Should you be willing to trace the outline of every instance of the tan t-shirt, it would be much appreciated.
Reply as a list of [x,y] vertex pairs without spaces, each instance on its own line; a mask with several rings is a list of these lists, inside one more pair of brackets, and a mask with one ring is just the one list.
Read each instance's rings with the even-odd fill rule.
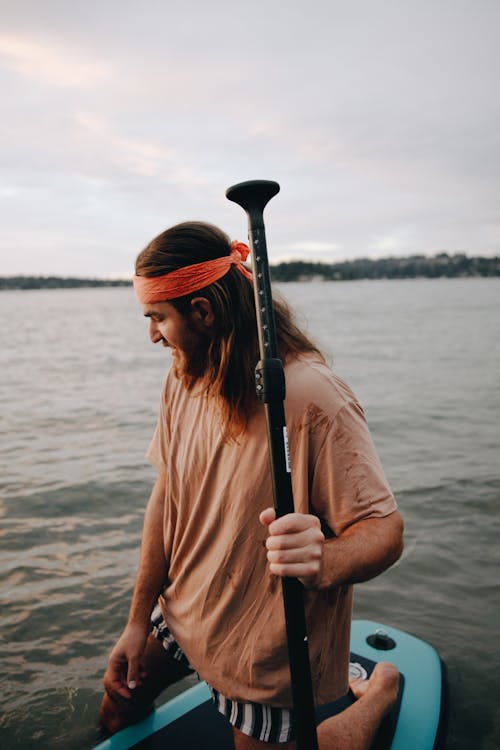
[[[159,420],[147,457],[167,476],[164,521],[164,546],[170,574],[160,602],[167,625],[199,675],[229,699],[281,706],[291,706],[290,680],[280,579],[268,572],[265,547],[266,531],[258,521],[260,511],[273,505],[264,410],[261,406],[238,442],[225,442],[210,406],[201,395],[186,391],[170,370],[162,396]],[[287,394],[285,409],[289,437],[295,510],[302,513],[313,512],[337,535],[357,520],[388,515],[397,508],[372,442],[362,410],[348,386],[325,365],[309,356],[289,362],[285,368]],[[328,590],[304,592],[315,700],[320,705],[346,693],[353,587],[347,586]]]

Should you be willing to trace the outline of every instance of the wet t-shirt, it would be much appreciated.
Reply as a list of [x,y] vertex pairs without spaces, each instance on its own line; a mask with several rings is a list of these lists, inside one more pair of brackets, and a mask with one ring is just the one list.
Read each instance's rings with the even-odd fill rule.
[[[232,442],[224,438],[213,404],[197,391],[187,391],[170,370],[163,389],[159,419],[148,453],[149,460],[167,475],[163,535],[169,578],[159,602],[169,628],[198,674],[227,698],[287,707],[292,704],[281,581],[268,570],[265,543],[267,531],[259,522],[259,513],[273,503],[264,407],[259,405],[245,432]],[[285,367],[286,387],[285,413],[288,431],[295,511],[318,515],[328,536],[337,535],[358,520],[389,515],[397,508],[369,433],[363,412],[350,388],[324,364],[310,355],[291,360]],[[334,699],[347,692],[352,586],[342,586],[325,590],[304,592],[314,693],[318,705]]]

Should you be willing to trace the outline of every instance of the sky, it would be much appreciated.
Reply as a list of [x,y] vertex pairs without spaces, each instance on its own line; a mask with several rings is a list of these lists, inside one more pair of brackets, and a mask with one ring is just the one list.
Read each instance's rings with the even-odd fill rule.
[[0,76],[2,111],[0,119],[0,275],[130,276],[136,254],[156,235],[176,222],[194,219],[218,224],[234,239],[246,240],[247,226],[244,211],[224,197],[229,185],[251,179],[276,179],[282,189],[265,210],[269,262],[298,259],[332,262],[345,259],[459,252],[488,256],[500,254],[500,0],[251,0],[141,0],[0,0]]

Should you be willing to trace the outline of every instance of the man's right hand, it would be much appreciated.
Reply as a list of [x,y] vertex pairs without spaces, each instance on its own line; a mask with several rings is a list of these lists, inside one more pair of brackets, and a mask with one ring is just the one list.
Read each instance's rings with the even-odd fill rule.
[[141,683],[144,677],[143,657],[149,631],[140,625],[128,624],[120,638],[111,652],[104,678],[104,687],[111,697],[128,699],[132,697],[132,693]]

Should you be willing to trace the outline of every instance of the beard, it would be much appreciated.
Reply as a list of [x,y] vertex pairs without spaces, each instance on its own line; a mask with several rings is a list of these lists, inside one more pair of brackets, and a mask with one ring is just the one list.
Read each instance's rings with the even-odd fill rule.
[[186,388],[190,389],[207,374],[208,366],[208,353],[210,342],[209,338],[198,341],[196,345],[188,351],[182,351],[177,348],[177,354],[173,358],[172,370],[177,379],[181,380]]

